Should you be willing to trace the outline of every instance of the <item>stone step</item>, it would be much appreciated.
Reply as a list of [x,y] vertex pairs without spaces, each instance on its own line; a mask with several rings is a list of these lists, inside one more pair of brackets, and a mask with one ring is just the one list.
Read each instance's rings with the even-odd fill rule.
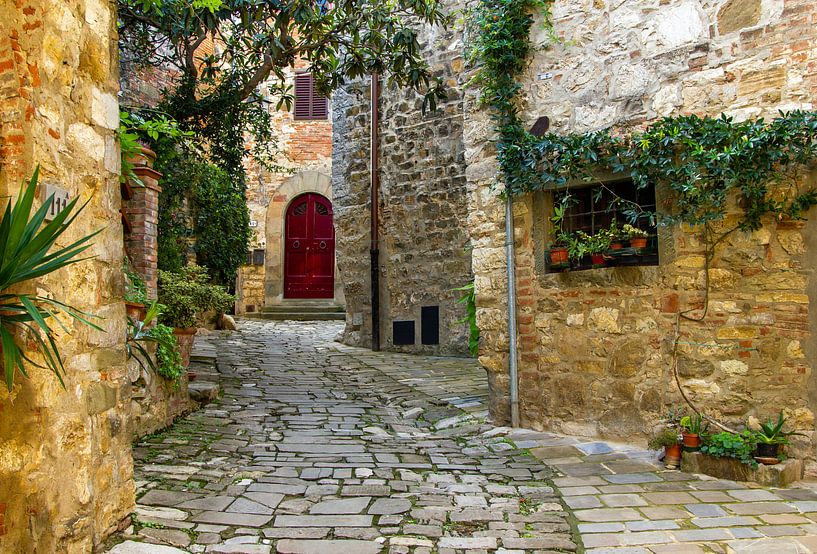
[[287,304],[271,306],[266,306],[261,309],[261,313],[335,313],[333,312],[345,313],[345,307],[329,304],[298,304]]
[[260,312],[243,314],[242,317],[267,320],[282,321],[288,320],[293,321],[315,321],[338,320],[344,320],[346,316],[344,311],[320,312],[284,311],[279,312]]

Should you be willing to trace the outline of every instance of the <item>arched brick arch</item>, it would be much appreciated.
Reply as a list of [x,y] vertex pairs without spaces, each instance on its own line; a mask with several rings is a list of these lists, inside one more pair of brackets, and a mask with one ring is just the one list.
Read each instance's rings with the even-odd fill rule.
[[[278,305],[283,302],[284,261],[284,228],[286,211],[290,203],[297,197],[305,193],[317,193],[332,201],[332,190],[330,176],[317,171],[302,171],[287,179],[276,192],[267,209],[266,218],[265,300],[267,306]],[[335,303],[343,304],[342,287],[336,271],[335,286]]]

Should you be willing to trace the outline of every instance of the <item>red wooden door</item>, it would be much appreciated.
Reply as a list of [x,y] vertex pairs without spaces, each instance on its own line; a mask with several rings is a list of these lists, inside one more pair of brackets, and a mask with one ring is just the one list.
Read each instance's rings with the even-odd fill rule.
[[287,211],[285,226],[285,261],[284,298],[334,298],[334,273],[335,241],[332,206],[330,201],[321,195],[309,193],[297,197],[290,205]]

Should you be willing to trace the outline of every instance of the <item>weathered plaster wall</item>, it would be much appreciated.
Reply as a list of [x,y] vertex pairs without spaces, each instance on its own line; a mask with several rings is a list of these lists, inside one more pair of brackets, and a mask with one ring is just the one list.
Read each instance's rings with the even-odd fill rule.
[[[525,118],[531,123],[544,114],[551,118],[554,131],[580,131],[610,127],[626,131],[665,115],[684,113],[716,115],[724,111],[739,118],[776,115],[778,109],[809,108],[817,88],[817,4],[804,0],[656,1],[629,2],[555,2],[553,26],[564,42],[536,54],[524,80]],[[671,344],[678,312],[700,304],[703,297],[703,243],[698,234],[672,227],[661,232],[661,262],[659,268],[618,268],[546,275],[540,271],[545,242],[533,232],[545,219],[542,198],[529,196],[515,203],[519,301],[521,406],[523,426],[623,439],[646,434],[668,406],[680,401],[672,376]],[[752,416],[765,417],[783,407],[799,429],[814,434],[814,339],[809,322],[813,315],[815,258],[813,224],[768,221],[758,233],[734,233],[720,248],[710,271],[712,286],[709,312],[704,322],[682,322],[678,369],[686,391],[707,414],[735,423]],[[497,172],[492,150],[485,139],[492,134],[484,111],[470,110],[465,130],[470,198],[469,227],[472,235],[482,343],[480,360],[489,370],[493,387],[493,411],[498,420],[507,419],[505,291],[501,202],[486,188]],[[811,436],[799,440],[795,453],[815,458]],[[534,41],[544,39],[544,31],[535,31]]]
[[[464,308],[456,303],[459,294],[451,290],[472,281],[469,240],[465,227],[466,209],[463,133],[463,99],[460,90],[464,82],[461,32],[430,29],[424,34],[425,51],[435,73],[446,81],[449,87],[449,98],[439,104],[437,112],[421,113],[422,98],[415,93],[385,87],[381,96],[380,160],[381,344],[386,349],[432,353],[467,354],[467,326],[457,323],[464,315]],[[366,80],[337,93],[334,100],[335,146],[332,184],[335,196],[338,258],[347,304],[347,324],[341,340],[349,344],[371,346],[370,254],[370,82]],[[440,345],[420,345],[420,307],[440,305]],[[416,345],[393,346],[392,325],[393,320],[415,320]]]
[[31,368],[29,380],[18,377],[11,393],[0,387],[0,552],[88,553],[130,513],[134,504],[131,450],[127,416],[130,395],[124,346],[125,324],[122,272],[123,246],[118,175],[119,153],[113,134],[118,125],[116,34],[114,4],[101,0],[1,0],[0,5],[0,157],[0,196],[17,195],[22,181],[40,163],[42,182],[52,182],[68,190],[72,198],[90,199],[89,205],[59,242],[66,244],[101,228],[86,261],[38,280],[29,288],[104,317],[101,333],[71,322],[71,336],[57,330],[57,340],[66,365],[65,390],[47,370]]

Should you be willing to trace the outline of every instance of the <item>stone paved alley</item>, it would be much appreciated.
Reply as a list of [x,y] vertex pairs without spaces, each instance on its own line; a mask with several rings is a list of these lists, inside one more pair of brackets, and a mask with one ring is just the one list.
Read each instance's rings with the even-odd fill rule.
[[574,552],[634,554],[681,552],[817,552],[817,494],[807,486],[783,490],[751,489],[747,485],[661,470],[649,452],[633,447],[492,426],[487,422],[485,374],[470,360],[375,353],[332,342],[340,327],[337,323],[270,323],[241,321],[239,333],[198,337],[197,352],[217,356],[223,396],[159,434],[147,438],[135,448],[138,505],[135,524],[115,539],[114,554],[200,552],[310,554],[538,552]]

